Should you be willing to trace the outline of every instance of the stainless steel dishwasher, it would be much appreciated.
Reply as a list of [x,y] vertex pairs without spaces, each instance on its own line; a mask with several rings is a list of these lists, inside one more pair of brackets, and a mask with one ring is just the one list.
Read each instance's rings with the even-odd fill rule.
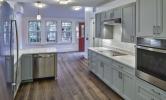
[[56,54],[37,54],[33,55],[34,62],[33,63],[33,75],[34,79],[43,78],[52,77],[56,77]]

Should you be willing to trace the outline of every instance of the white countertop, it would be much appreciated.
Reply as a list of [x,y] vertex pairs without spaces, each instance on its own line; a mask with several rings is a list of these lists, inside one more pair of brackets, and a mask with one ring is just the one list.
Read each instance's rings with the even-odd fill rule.
[[[50,48],[51,47],[47,48],[35,48],[21,49],[19,51],[19,59],[20,59],[22,55],[29,54],[34,54],[47,53],[56,53],[57,51],[57,49],[52,47]],[[14,65],[17,61],[16,57],[15,55],[14,63]]]
[[107,50],[112,50],[112,49],[101,47],[93,47],[89,48],[89,49],[96,52],[100,54],[102,54],[102,55],[115,60],[121,63],[126,65],[135,69],[135,56],[131,55],[127,54],[129,55],[116,56],[112,56],[108,54],[104,54],[104,53],[97,51],[100,50],[100,51],[104,50],[102,51]]

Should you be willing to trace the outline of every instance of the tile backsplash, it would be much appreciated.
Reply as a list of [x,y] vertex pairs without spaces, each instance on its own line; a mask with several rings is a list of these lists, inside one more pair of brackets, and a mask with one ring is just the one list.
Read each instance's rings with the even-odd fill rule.
[[122,34],[122,26],[120,25],[116,25],[118,26],[114,26],[113,35],[113,39],[106,39],[100,40],[101,44],[100,42],[101,45],[99,46],[108,47],[106,48],[111,48],[111,47],[123,50],[128,52],[132,54],[135,54],[135,44],[131,43],[129,43],[121,42]]

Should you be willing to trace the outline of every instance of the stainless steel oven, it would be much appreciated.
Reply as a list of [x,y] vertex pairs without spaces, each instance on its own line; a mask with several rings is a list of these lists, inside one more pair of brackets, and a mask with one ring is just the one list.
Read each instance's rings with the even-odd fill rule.
[[166,91],[166,38],[154,37],[138,37],[137,40],[136,58],[136,67],[137,65],[136,75],[137,77],[146,81]]

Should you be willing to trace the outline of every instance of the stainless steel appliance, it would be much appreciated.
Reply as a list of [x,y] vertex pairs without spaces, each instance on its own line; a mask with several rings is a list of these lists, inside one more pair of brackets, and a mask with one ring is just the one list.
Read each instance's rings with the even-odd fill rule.
[[55,73],[56,68],[55,70],[56,64],[56,54],[52,53],[48,54],[34,54],[33,57],[34,62],[33,69],[33,77],[34,79],[45,78],[53,77],[54,79],[56,76],[56,71]]
[[17,76],[16,71],[17,73],[17,64],[18,63],[14,64],[14,61],[18,60],[18,39],[17,28],[17,24],[15,20],[13,20],[13,10],[7,2],[3,1],[0,5],[0,76],[1,80],[0,81],[0,100],[13,100],[14,96],[14,92],[16,88],[16,84]]
[[107,25],[112,25],[110,26],[119,25],[121,24],[121,18],[116,18],[114,19],[104,20],[104,24]]
[[137,45],[136,54],[137,52],[136,59],[136,63],[137,67],[136,74],[137,77],[146,81],[166,91],[166,37],[138,37],[137,40]]

